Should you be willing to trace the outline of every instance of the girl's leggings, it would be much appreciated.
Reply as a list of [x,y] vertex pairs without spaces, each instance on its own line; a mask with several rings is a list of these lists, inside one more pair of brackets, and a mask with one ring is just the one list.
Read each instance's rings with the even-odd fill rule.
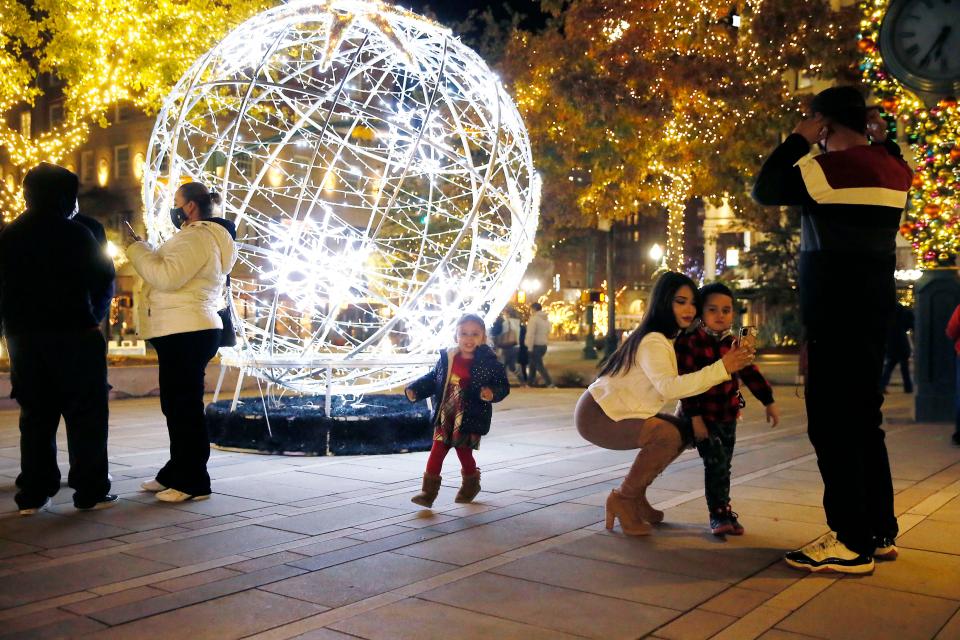
[[[433,475],[440,475],[444,458],[445,458],[451,447],[446,446],[443,442],[436,440],[433,443],[426,467],[426,473]],[[476,472],[477,468],[472,449],[468,447],[456,447],[455,449],[461,464],[463,475],[471,475]]]

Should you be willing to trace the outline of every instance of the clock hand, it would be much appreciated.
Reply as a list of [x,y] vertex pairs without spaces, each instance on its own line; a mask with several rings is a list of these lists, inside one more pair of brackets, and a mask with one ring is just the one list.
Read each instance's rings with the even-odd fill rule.
[[940,58],[942,54],[942,47],[952,30],[951,25],[947,25],[942,28],[940,33],[924,57],[918,62],[918,66],[925,67],[930,61],[932,55],[936,52],[936,57]]

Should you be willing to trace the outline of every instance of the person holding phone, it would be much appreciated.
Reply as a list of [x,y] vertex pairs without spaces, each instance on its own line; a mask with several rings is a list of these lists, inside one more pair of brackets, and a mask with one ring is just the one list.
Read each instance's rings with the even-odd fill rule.
[[[744,530],[731,506],[730,485],[732,461],[736,439],[737,420],[745,403],[739,384],[741,379],[765,408],[767,422],[776,428],[780,418],[779,410],[774,401],[772,389],[755,364],[750,364],[720,383],[698,395],[681,399],[681,415],[691,418],[695,442],[704,466],[705,495],[708,507],[711,532],[715,535],[743,535]],[[752,349],[756,347],[756,336],[751,327],[743,327],[735,341],[732,331],[735,299],[732,291],[725,284],[714,282],[699,289],[701,325],[694,330],[679,336],[674,344],[680,374],[692,373],[713,364],[736,345]]]
[[[828,88],[813,97],[809,116],[769,155],[755,179],[753,198],[763,206],[802,206],[799,269],[799,297],[807,351],[806,400],[808,431],[824,484],[823,503],[830,532],[806,546],[786,554],[787,565],[803,570],[865,574],[874,571],[874,558],[893,559],[898,553],[894,542],[899,529],[894,511],[893,490],[881,411],[883,396],[877,383],[881,379],[887,323],[895,306],[896,237],[913,176],[896,143],[889,138],[885,121],[876,109],[868,109],[861,93],[853,87]],[[852,304],[856,307],[857,329],[840,329]],[[819,143],[825,152],[815,156],[809,154],[813,143]]]
[[209,443],[204,416],[204,388],[205,368],[220,346],[222,322],[217,312],[222,306],[226,278],[237,259],[235,224],[212,214],[221,197],[200,183],[191,182],[181,185],[175,194],[169,218],[178,231],[157,248],[149,246],[128,226],[131,243],[126,249],[127,257],[144,282],[140,306],[140,332],[155,348],[158,358],[161,409],[166,419],[170,440],[170,459],[153,479],[141,484],[142,490],[155,493],[158,500],[168,502],[207,499],[212,491],[206,464],[209,458]]
[[600,447],[615,450],[640,449],[619,489],[613,489],[606,499],[606,528],[612,529],[617,519],[626,535],[649,535],[653,529],[651,525],[663,521],[664,513],[653,508],[646,497],[646,490],[656,478],[693,441],[689,420],[661,412],[664,406],[681,398],[694,396],[730,378],[733,373],[752,363],[755,352],[747,347],[734,347],[715,362],[695,372],[679,374],[673,341],[680,332],[690,327],[696,318],[699,299],[696,285],[688,276],[667,271],[660,276],[654,286],[647,309],[639,326],[602,365],[599,376],[581,397],[575,409],[575,424],[582,438]]

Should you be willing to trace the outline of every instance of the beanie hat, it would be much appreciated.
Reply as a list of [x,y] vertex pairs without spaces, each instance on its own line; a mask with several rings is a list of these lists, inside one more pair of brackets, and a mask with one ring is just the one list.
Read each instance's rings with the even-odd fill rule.
[[866,133],[866,115],[867,111],[864,97],[859,90],[851,86],[839,86],[829,88],[817,94],[811,104],[811,110],[822,115],[834,123],[848,128],[858,133]]

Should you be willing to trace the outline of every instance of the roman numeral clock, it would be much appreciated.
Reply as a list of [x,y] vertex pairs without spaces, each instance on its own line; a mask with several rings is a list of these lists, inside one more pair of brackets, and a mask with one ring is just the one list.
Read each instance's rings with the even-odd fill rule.
[[960,0],[892,0],[882,22],[879,40],[881,55],[887,68],[896,79],[931,105],[941,98],[960,95]]

